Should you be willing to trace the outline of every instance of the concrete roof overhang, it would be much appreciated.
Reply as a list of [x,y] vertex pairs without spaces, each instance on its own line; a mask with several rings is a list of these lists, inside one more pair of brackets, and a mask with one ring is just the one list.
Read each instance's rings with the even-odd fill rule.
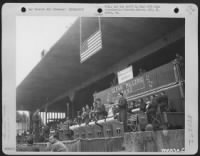
[[[58,41],[41,60],[36,66],[17,88],[16,101],[17,110],[34,110],[41,107],[46,104],[47,100],[51,101],[60,95],[80,85],[95,75],[102,72],[106,69],[119,61],[123,58],[127,57],[135,52],[165,35],[176,30],[184,25],[184,20],[165,18],[132,18],[128,17],[124,18],[119,17],[117,18],[105,17],[107,18],[101,18],[101,25],[102,35],[103,49],[81,64],[80,61],[80,22],[78,18],[75,22],[63,36]],[[98,27],[98,22],[97,18],[82,18],[82,41],[89,37]],[[57,106],[57,111],[63,111],[62,108]]]

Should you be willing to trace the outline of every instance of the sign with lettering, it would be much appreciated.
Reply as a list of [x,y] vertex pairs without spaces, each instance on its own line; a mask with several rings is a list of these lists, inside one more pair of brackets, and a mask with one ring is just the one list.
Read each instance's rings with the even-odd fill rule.
[[120,84],[127,81],[128,80],[133,79],[133,71],[132,66],[129,67],[122,70],[117,73],[118,77],[118,83]]
[[100,98],[104,104],[112,104],[117,102],[119,98],[118,95],[119,92],[123,92],[125,97],[128,98],[137,94],[140,93],[165,85],[172,83],[176,81],[175,73],[173,64],[171,62],[169,63],[164,65],[147,72],[140,76],[138,76],[132,79],[122,83],[118,85],[107,89],[98,93],[94,94],[94,98]]

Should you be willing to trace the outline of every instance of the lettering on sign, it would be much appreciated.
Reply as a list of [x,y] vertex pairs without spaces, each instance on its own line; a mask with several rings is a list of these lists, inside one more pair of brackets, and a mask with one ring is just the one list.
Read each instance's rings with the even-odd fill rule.
[[126,68],[123,70],[117,73],[118,77],[118,80],[119,84],[120,84],[127,81],[131,79],[133,79],[133,73],[132,66],[131,66],[127,68]]
[[[118,85],[100,92],[95,95],[97,97],[101,98],[103,103],[115,103],[118,99],[118,93],[120,92],[124,93],[125,98],[126,97],[130,97],[136,94],[153,89],[157,87],[163,86],[176,81],[172,63],[169,63],[157,68],[155,68],[155,69],[145,73],[142,75],[126,81]],[[126,68],[125,70],[121,71],[121,74],[125,74],[128,69]]]

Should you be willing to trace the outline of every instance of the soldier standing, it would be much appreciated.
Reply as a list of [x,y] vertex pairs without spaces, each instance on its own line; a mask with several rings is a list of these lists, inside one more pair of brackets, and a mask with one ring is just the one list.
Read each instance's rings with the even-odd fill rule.
[[34,136],[34,141],[37,142],[39,141],[39,134],[40,136],[39,131],[39,124],[40,120],[39,111],[41,110],[37,109],[33,115],[32,117],[33,121],[33,133],[35,137]]
[[123,122],[124,126],[124,131],[128,130],[127,129],[127,101],[123,95],[124,94],[120,92],[119,95],[120,97],[118,102],[119,112],[119,121],[122,122]]
[[100,98],[98,98],[96,99],[97,105],[97,109],[96,107],[97,113],[97,120],[105,119],[107,117],[108,113],[106,111],[104,103],[103,105]]

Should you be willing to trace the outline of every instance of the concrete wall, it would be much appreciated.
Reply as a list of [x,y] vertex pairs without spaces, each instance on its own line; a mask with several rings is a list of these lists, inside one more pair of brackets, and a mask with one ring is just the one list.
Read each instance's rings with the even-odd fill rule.
[[126,133],[124,136],[124,142],[123,146],[125,147],[125,151],[130,152],[155,152],[174,151],[172,152],[184,150],[185,144],[185,135],[184,130],[168,130],[166,131],[146,132],[138,132]]
[[[80,139],[69,141],[63,141],[63,142],[67,147],[70,152],[98,152],[113,152],[111,151],[132,152],[172,152],[183,151],[185,147],[185,134],[183,129],[179,129],[181,130],[168,130],[164,132],[163,131],[149,132],[137,132],[125,133],[124,138],[122,137],[99,138],[89,139]],[[34,145],[39,146],[41,151],[45,151],[46,145],[48,144],[44,143],[39,143]],[[122,148],[124,147],[125,149]]]

